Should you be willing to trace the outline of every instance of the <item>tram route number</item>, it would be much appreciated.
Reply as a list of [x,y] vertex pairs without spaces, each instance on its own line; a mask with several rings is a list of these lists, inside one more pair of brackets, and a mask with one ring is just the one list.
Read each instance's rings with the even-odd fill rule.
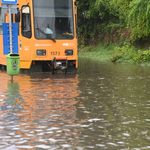
[[51,53],[51,55],[60,55],[60,52],[58,51],[53,51],[49,53]]

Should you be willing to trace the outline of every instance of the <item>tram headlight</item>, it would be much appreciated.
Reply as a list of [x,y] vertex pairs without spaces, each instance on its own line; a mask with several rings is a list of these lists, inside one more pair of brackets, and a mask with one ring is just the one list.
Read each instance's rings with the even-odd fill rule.
[[37,50],[36,53],[37,56],[46,56],[46,50]]
[[72,56],[73,54],[73,50],[69,49],[67,50],[65,50],[65,55],[68,56]]

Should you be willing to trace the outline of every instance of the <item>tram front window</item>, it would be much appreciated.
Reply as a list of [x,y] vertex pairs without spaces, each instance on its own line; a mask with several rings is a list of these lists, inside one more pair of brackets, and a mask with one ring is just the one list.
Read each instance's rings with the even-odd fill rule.
[[73,39],[74,37],[73,17],[73,4],[72,0],[33,0],[34,14],[34,19],[35,37],[37,39]]

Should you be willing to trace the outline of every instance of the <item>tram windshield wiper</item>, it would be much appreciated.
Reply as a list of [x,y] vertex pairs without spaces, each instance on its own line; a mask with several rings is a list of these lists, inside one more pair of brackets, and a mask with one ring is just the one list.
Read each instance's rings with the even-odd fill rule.
[[46,33],[38,27],[36,29],[42,33],[42,34],[46,35],[47,38],[53,40],[55,43],[56,41],[56,40],[50,36],[52,35],[50,34],[48,34]]

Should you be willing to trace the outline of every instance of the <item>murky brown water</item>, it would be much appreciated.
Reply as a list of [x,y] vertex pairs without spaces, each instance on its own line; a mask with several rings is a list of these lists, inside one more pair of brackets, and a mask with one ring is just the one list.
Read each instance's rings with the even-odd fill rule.
[[69,74],[60,73],[53,75],[50,73],[35,73],[28,75],[22,74],[14,77],[14,83],[10,83],[10,77],[6,73],[0,70],[0,150],[72,150],[132,150],[150,149],[150,67],[143,67],[136,65],[117,64],[96,62],[89,59],[80,59],[78,72],[77,74],[67,73]]

